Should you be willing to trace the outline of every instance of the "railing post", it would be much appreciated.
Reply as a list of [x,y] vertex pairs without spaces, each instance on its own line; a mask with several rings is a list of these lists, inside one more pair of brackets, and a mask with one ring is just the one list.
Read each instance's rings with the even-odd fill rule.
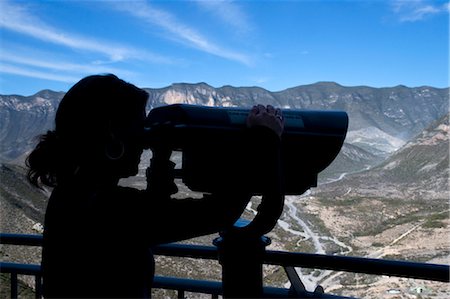
[[42,276],[40,275],[36,275],[35,278],[35,298],[38,299],[42,298]]
[[11,279],[10,284],[11,288],[10,290],[11,298],[14,299],[18,298],[18,277],[16,272],[11,272]]
[[222,267],[223,298],[261,298],[263,294],[263,274],[262,269],[265,247],[270,244],[270,238],[263,236],[258,236],[244,235],[229,233],[223,233],[220,237],[214,240],[214,245],[218,246],[219,256],[219,261]]

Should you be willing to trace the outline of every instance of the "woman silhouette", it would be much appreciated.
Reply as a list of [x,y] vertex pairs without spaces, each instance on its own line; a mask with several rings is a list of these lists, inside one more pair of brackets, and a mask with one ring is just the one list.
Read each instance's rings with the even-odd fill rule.
[[[84,78],[73,86],[61,101],[56,114],[54,130],[46,133],[27,159],[29,181],[39,187],[43,185],[54,187],[48,203],[45,219],[42,265],[43,275],[43,293],[46,298],[92,298],[105,297],[149,298],[154,270],[154,261],[151,249],[153,245],[181,240],[217,232],[232,226],[244,209],[251,195],[237,187],[226,194],[205,196],[201,199],[174,200],[170,196],[177,191],[173,178],[173,163],[169,160],[170,149],[154,146],[151,166],[147,172],[147,191],[118,186],[119,179],[136,175],[143,150],[142,140],[148,93],[112,75],[97,75]],[[255,106],[248,119],[248,126],[254,129],[254,136],[265,141],[265,145],[274,156],[272,160],[278,163],[279,137],[283,129],[280,112],[272,107]],[[277,167],[267,166],[271,171]],[[234,198],[231,204],[229,196]]]

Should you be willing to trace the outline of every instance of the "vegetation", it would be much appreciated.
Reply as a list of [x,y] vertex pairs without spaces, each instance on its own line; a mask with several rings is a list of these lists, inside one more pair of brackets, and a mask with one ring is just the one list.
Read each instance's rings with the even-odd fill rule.
[[443,228],[447,227],[447,224],[443,221],[449,219],[449,215],[448,211],[443,211],[445,212],[437,213],[433,214],[428,217],[427,218],[425,222],[422,226],[425,228],[431,228],[429,229],[438,228]]

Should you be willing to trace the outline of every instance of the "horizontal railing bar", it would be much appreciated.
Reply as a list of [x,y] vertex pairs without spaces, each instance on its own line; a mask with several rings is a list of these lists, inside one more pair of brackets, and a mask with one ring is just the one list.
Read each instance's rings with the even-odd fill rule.
[[0,244],[14,245],[31,246],[42,246],[43,242],[43,236],[41,235],[29,234],[16,234],[4,233],[0,233]]
[[[189,257],[207,259],[217,259],[217,248],[213,246],[194,245],[188,244],[171,243],[169,244],[164,244],[156,246],[153,250],[155,254],[171,256],[184,257]],[[0,233],[0,244],[16,245],[27,246],[42,246],[43,242],[43,235],[20,234],[16,234]]]
[[264,287],[263,290],[263,297],[266,298],[307,298],[334,299],[357,299],[353,297],[348,297],[328,294],[322,293],[317,293],[305,291],[300,293],[300,295],[296,295],[291,293],[289,289],[273,287]]
[[[215,295],[222,295],[222,282],[218,281],[213,281],[189,279],[163,276],[155,276],[153,284],[153,287],[158,288],[175,290],[176,291],[181,289],[187,292],[201,293]],[[289,289],[273,287],[263,287],[264,298],[284,298],[291,297]],[[352,298],[326,294],[320,294],[304,291],[301,298],[316,298],[339,299],[343,299]]]
[[187,257],[196,258],[218,260],[218,252],[216,247],[212,246],[197,245],[174,243],[169,244],[165,244],[159,245],[154,247],[153,252],[154,254],[159,255],[179,257]]
[[[153,288],[168,289],[174,290],[176,291],[181,290],[188,292],[216,295],[222,295],[222,283],[218,281],[199,280],[162,276],[154,276]],[[16,275],[32,275],[37,276],[41,275],[41,265],[24,264],[0,262],[0,273],[10,273]],[[264,297],[271,298],[283,298],[290,297],[289,289],[272,287],[263,287]],[[317,294],[309,292],[304,292],[302,297],[307,298],[320,298],[339,299],[350,298],[325,294]]]
[[450,282],[450,267],[447,265],[415,262],[394,260],[378,259],[359,257],[339,256],[316,254],[273,251],[267,250],[264,263],[276,265],[287,265],[297,267],[334,270],[368,274],[384,275],[446,282]]
[[[275,265],[300,267],[362,273],[395,276],[446,282],[450,282],[450,267],[445,265],[404,261],[342,256],[302,253],[275,251],[267,250],[264,259],[264,263]],[[154,249],[156,254],[181,257],[193,257],[209,259],[217,259],[217,248],[212,246],[205,246],[182,244],[167,244],[158,246]]]
[[32,264],[24,264],[16,263],[4,262],[0,262],[0,273],[13,273],[25,275],[30,275],[34,276],[41,275],[41,267],[40,265]]
[[[339,256],[307,253],[289,252],[267,250],[264,259],[264,264],[322,269],[378,275],[384,275],[429,280],[445,282],[450,282],[450,266],[446,265],[393,260],[377,259],[361,257]],[[154,250],[155,254],[160,255],[209,259],[218,260],[217,247],[213,246],[194,245],[186,244],[173,243],[156,246]],[[0,233],[0,244],[5,244],[39,246],[42,245],[42,235],[36,235],[6,234]]]
[[222,283],[217,281],[198,280],[173,277],[163,276],[157,276],[157,274],[154,278],[153,285],[154,288],[158,288],[176,290],[183,290],[189,292],[211,294],[222,295]]
[[[163,276],[155,276],[153,286],[155,288],[178,290],[182,290],[190,292],[217,295],[222,295],[222,283],[217,281],[198,280]],[[16,263],[0,262],[0,273],[10,273],[16,275],[20,274],[23,275],[28,275],[41,276],[41,266],[32,264],[20,264]],[[264,297],[271,298],[276,298],[291,297],[289,289],[272,287],[264,287]],[[306,291],[302,293],[302,298],[320,298],[339,299],[352,298],[327,294],[318,294]]]

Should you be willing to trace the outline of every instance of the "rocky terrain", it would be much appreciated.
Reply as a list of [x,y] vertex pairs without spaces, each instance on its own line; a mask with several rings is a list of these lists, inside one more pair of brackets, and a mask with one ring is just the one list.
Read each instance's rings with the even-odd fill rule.
[[[450,248],[449,232],[449,139],[448,90],[428,87],[409,88],[402,86],[389,88],[345,87],[328,81],[273,93],[257,87],[230,87],[214,88],[206,84],[176,84],[160,89],[147,89],[150,95],[148,109],[165,104],[182,103],[222,106],[250,106],[256,103],[270,104],[282,107],[309,109],[336,109],[348,111],[350,126],[346,141],[338,157],[319,177],[319,186],[300,196],[287,196],[283,214],[274,230],[267,235],[273,240],[270,249],[406,260],[449,264]],[[46,90],[32,96],[26,97],[16,95],[0,96],[0,174],[1,232],[41,233],[48,190],[33,189],[25,180],[24,157],[34,143],[33,136],[51,129],[56,108],[63,94]],[[450,292],[448,284],[407,279],[307,269],[297,269],[307,289],[312,291],[317,284],[323,285],[326,292],[366,298],[449,298]],[[157,257],[157,274],[220,280],[220,267],[217,262]],[[40,248],[17,249],[10,246],[1,246],[2,260],[38,263],[40,259]],[[265,280],[268,285],[289,286],[288,279],[281,268],[267,266],[265,270]],[[139,175],[120,183],[142,189],[145,185],[144,174],[151,154],[148,150],[143,156]],[[250,219],[255,215],[259,199],[255,196],[242,217]],[[210,245],[216,234],[186,242]],[[180,193],[176,196],[197,196],[179,182]],[[175,153],[172,159],[180,164],[181,154]],[[176,295],[169,292],[157,296]]]

